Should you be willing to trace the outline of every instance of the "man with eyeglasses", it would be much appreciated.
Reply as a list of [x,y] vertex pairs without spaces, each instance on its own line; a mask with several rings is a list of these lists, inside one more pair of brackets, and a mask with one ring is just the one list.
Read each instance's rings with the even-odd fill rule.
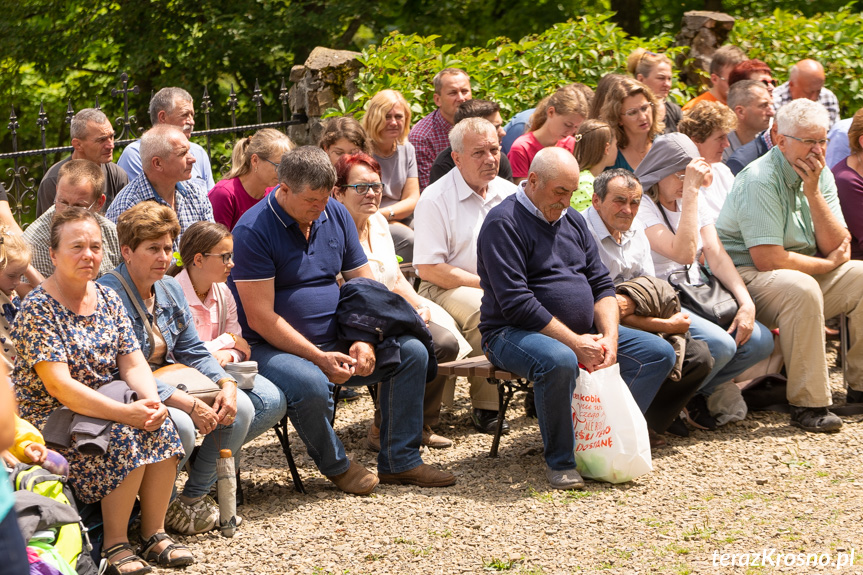
[[72,154],[49,168],[40,183],[37,194],[37,216],[44,214],[54,203],[60,169],[71,160],[88,160],[101,166],[103,174],[103,184],[102,191],[107,199],[103,206],[103,212],[122,188],[128,184],[129,179],[125,171],[113,162],[114,136],[114,128],[104,113],[97,109],[86,108],[79,111],[72,119],[70,127],[71,144],[73,148]]
[[850,261],[850,237],[839,203],[833,174],[825,166],[826,135],[829,123],[828,111],[821,105],[806,99],[797,99],[780,109],[776,116],[778,131],[776,145],[766,154],[743,169],[737,177],[715,225],[722,242],[748,288],[756,305],[756,319],[770,328],[778,328],[788,376],[787,398],[791,408],[791,424],[811,432],[836,432],[843,426],[840,418],[829,410],[832,398],[825,352],[824,320],[845,313],[849,321],[851,347],[847,355],[847,378],[852,391],[863,389],[863,261]]
[[828,130],[838,120],[840,111],[838,100],[834,93],[825,87],[825,73],[822,64],[812,59],[803,59],[789,68],[789,77],[788,81],[776,87],[773,93],[773,99],[774,107],[776,111],[790,102],[797,99],[806,99],[822,104],[829,114],[829,121]]
[[46,278],[55,272],[49,248],[51,224],[55,215],[62,213],[70,207],[81,207],[93,213],[98,221],[102,234],[103,256],[98,276],[111,270],[122,262],[115,224],[99,213],[105,202],[105,196],[103,192],[104,174],[99,165],[88,160],[80,159],[73,159],[64,163],[59,171],[54,204],[24,230],[23,236],[31,248],[31,264]]

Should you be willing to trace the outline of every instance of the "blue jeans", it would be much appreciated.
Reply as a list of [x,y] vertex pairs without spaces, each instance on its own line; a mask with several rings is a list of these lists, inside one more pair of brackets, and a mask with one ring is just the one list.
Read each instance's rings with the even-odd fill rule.
[[[557,340],[539,333],[511,327],[496,332],[486,342],[485,351],[491,362],[534,383],[534,397],[547,465],[554,470],[574,469],[576,465],[574,456],[575,438],[572,422],[571,403],[579,371],[577,356],[570,348]],[[622,377],[643,413],[648,407],[673,366],[675,356],[671,345],[659,337],[621,326],[618,341],[618,361]]]
[[[331,477],[346,472],[350,464],[343,445],[336,435],[330,423],[333,411],[332,384],[318,367],[306,359],[281,351],[266,343],[259,343],[252,347],[252,360],[257,361],[260,373],[276,383],[287,399],[287,412],[293,425],[322,474]],[[419,449],[422,435],[423,403],[428,352],[423,344],[412,336],[398,337],[401,351],[401,362],[397,365],[376,369],[371,375],[363,377],[355,376],[342,385],[363,386],[379,382],[378,398],[382,415],[381,436],[381,450],[378,455],[378,473],[398,473],[412,469],[422,464]]]
[[774,347],[773,336],[769,329],[756,320],[750,339],[743,345],[738,347],[735,342],[733,335],[728,334],[725,330],[716,324],[684,308],[683,311],[690,314],[690,333],[693,338],[706,342],[714,359],[714,367],[702,383],[699,389],[700,394],[708,396],[714,391],[717,386],[731,380],[770,355]]
[[[217,478],[216,466],[220,449],[230,449],[235,457],[235,465],[238,470],[240,461],[239,457],[242,446],[275,425],[285,413],[286,405],[284,397],[278,388],[270,381],[260,375],[256,377],[254,389],[249,391],[237,390],[237,411],[234,422],[229,426],[219,425],[203,439],[194,463],[188,473],[188,479],[183,489],[183,495],[193,498],[202,496],[207,494]],[[169,408],[170,414],[177,428],[186,456],[180,463],[180,469],[184,466],[195,446],[196,432],[191,417],[182,411],[175,408]]]
[[[19,529],[15,510],[12,507],[0,522],[0,558],[2,558],[2,565],[0,565],[0,572],[13,574],[29,574],[29,564],[25,542]],[[0,467],[0,481],[9,481],[6,472]]]

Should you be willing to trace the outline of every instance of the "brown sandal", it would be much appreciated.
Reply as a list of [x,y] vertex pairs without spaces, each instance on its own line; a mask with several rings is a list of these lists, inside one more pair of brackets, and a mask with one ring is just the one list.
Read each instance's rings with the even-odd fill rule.
[[[101,551],[101,556],[107,560],[108,564],[104,575],[144,575],[151,572],[152,568],[148,565],[146,561],[137,555],[134,550],[128,542],[121,542]],[[144,567],[131,571],[121,571],[119,567],[134,562],[142,563]],[[110,558],[124,551],[128,551],[131,554],[115,561]]]
[[[142,555],[147,562],[163,567],[182,567],[190,565],[194,563],[194,557],[190,555],[171,558],[171,553],[175,551],[190,551],[188,547],[176,542],[166,532],[157,532],[144,542],[142,538]],[[166,540],[170,543],[165,548],[160,551],[156,551],[155,548],[160,542]]]

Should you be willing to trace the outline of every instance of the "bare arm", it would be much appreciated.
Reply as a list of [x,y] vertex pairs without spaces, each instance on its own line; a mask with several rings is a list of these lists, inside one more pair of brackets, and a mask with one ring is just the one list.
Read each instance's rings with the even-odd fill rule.
[[130,387],[138,393],[139,398],[159,400],[159,395],[156,388],[156,384],[151,370],[140,349],[131,353],[118,356],[117,361],[121,380],[125,381]]
[[359,277],[362,277],[375,280],[376,279],[373,274],[369,265],[365,264],[357,269],[346,272],[342,272],[342,275],[345,281]]
[[[271,345],[281,350],[306,359],[317,365],[334,384],[343,383],[353,375],[352,366],[357,362],[352,356],[336,352],[325,352],[319,349],[295,329],[283,318],[274,311],[274,302],[275,296],[274,279],[256,281],[235,281],[236,288],[244,309],[249,327],[256,332]],[[371,274],[368,264],[356,270],[344,273],[347,279],[355,277],[367,277],[365,273]]]
[[72,378],[66,363],[42,361],[33,366],[48,392],[70,410],[83,415],[119,422],[130,426],[151,431],[159,428],[167,415],[166,407],[157,399],[142,399],[129,404],[125,404],[111,399]]
[[792,167],[803,180],[803,192],[809,204],[817,246],[819,251],[824,254],[829,254],[838,248],[846,238],[850,237],[849,232],[834,215],[824,197],[819,185],[820,175],[825,166],[825,159],[821,153],[817,155],[811,153],[806,159],[798,159]]
[[594,304],[594,324],[599,333],[602,337],[597,342],[603,347],[604,355],[603,361],[595,369],[601,369],[613,365],[617,361],[616,357],[618,341],[619,310],[617,301],[614,296],[610,296],[601,299]]
[[[419,186],[419,182],[418,178],[407,178],[401,194],[401,200],[381,210],[387,217],[388,221],[396,221],[401,220],[413,215],[415,208],[420,196]],[[394,211],[394,218],[389,218],[389,210]]]
[[420,264],[416,265],[417,273],[421,279],[435,284],[444,289],[454,289],[462,286],[480,288],[480,283],[479,276],[445,263],[437,264]]
[[825,258],[821,258],[813,256],[808,256],[785,250],[782,245],[768,244],[750,247],[749,251],[755,266],[759,271],[770,271],[778,269],[790,269],[813,275],[828,273],[843,263],[847,262],[850,258],[850,238],[846,238],[842,243]]

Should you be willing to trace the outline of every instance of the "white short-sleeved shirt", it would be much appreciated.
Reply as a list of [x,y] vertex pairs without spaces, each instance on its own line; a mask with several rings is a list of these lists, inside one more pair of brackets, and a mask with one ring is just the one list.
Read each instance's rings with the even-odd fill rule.
[[699,207],[704,209],[710,217],[711,223],[715,223],[724,204],[727,196],[734,182],[734,175],[726,165],[722,163],[713,163],[711,167],[713,178],[712,185],[700,188],[699,203]]
[[[615,240],[602,220],[598,212],[591,206],[582,212],[588,224],[589,229],[597,243],[601,260],[609,270],[609,274],[615,285],[642,276],[652,276],[656,275],[649,242],[641,222],[637,218],[633,221],[630,229],[622,234],[620,244]],[[650,203],[650,198],[645,199]]]
[[414,228],[415,234],[413,263],[419,265],[446,263],[473,274],[477,273],[476,240],[486,215],[506,197],[516,192],[516,186],[507,180],[497,177],[489,183],[485,198],[481,197],[470,188],[462,176],[460,170],[456,168],[426,188],[422,194],[415,209]]
[[[689,284],[696,285],[701,284],[699,266],[697,261],[700,257],[702,249],[701,228],[714,223],[703,202],[699,200],[698,211],[698,226],[696,262],[692,265],[689,271]],[[646,230],[656,225],[661,225],[668,228],[658,205],[646,196],[645,201],[641,202],[637,218]],[[651,253],[656,273],[655,276],[666,281],[671,273],[684,270],[686,266],[670,259],[652,250]],[[672,231],[676,231],[681,217],[681,201],[677,200],[678,211],[670,211],[661,207],[672,226]]]

